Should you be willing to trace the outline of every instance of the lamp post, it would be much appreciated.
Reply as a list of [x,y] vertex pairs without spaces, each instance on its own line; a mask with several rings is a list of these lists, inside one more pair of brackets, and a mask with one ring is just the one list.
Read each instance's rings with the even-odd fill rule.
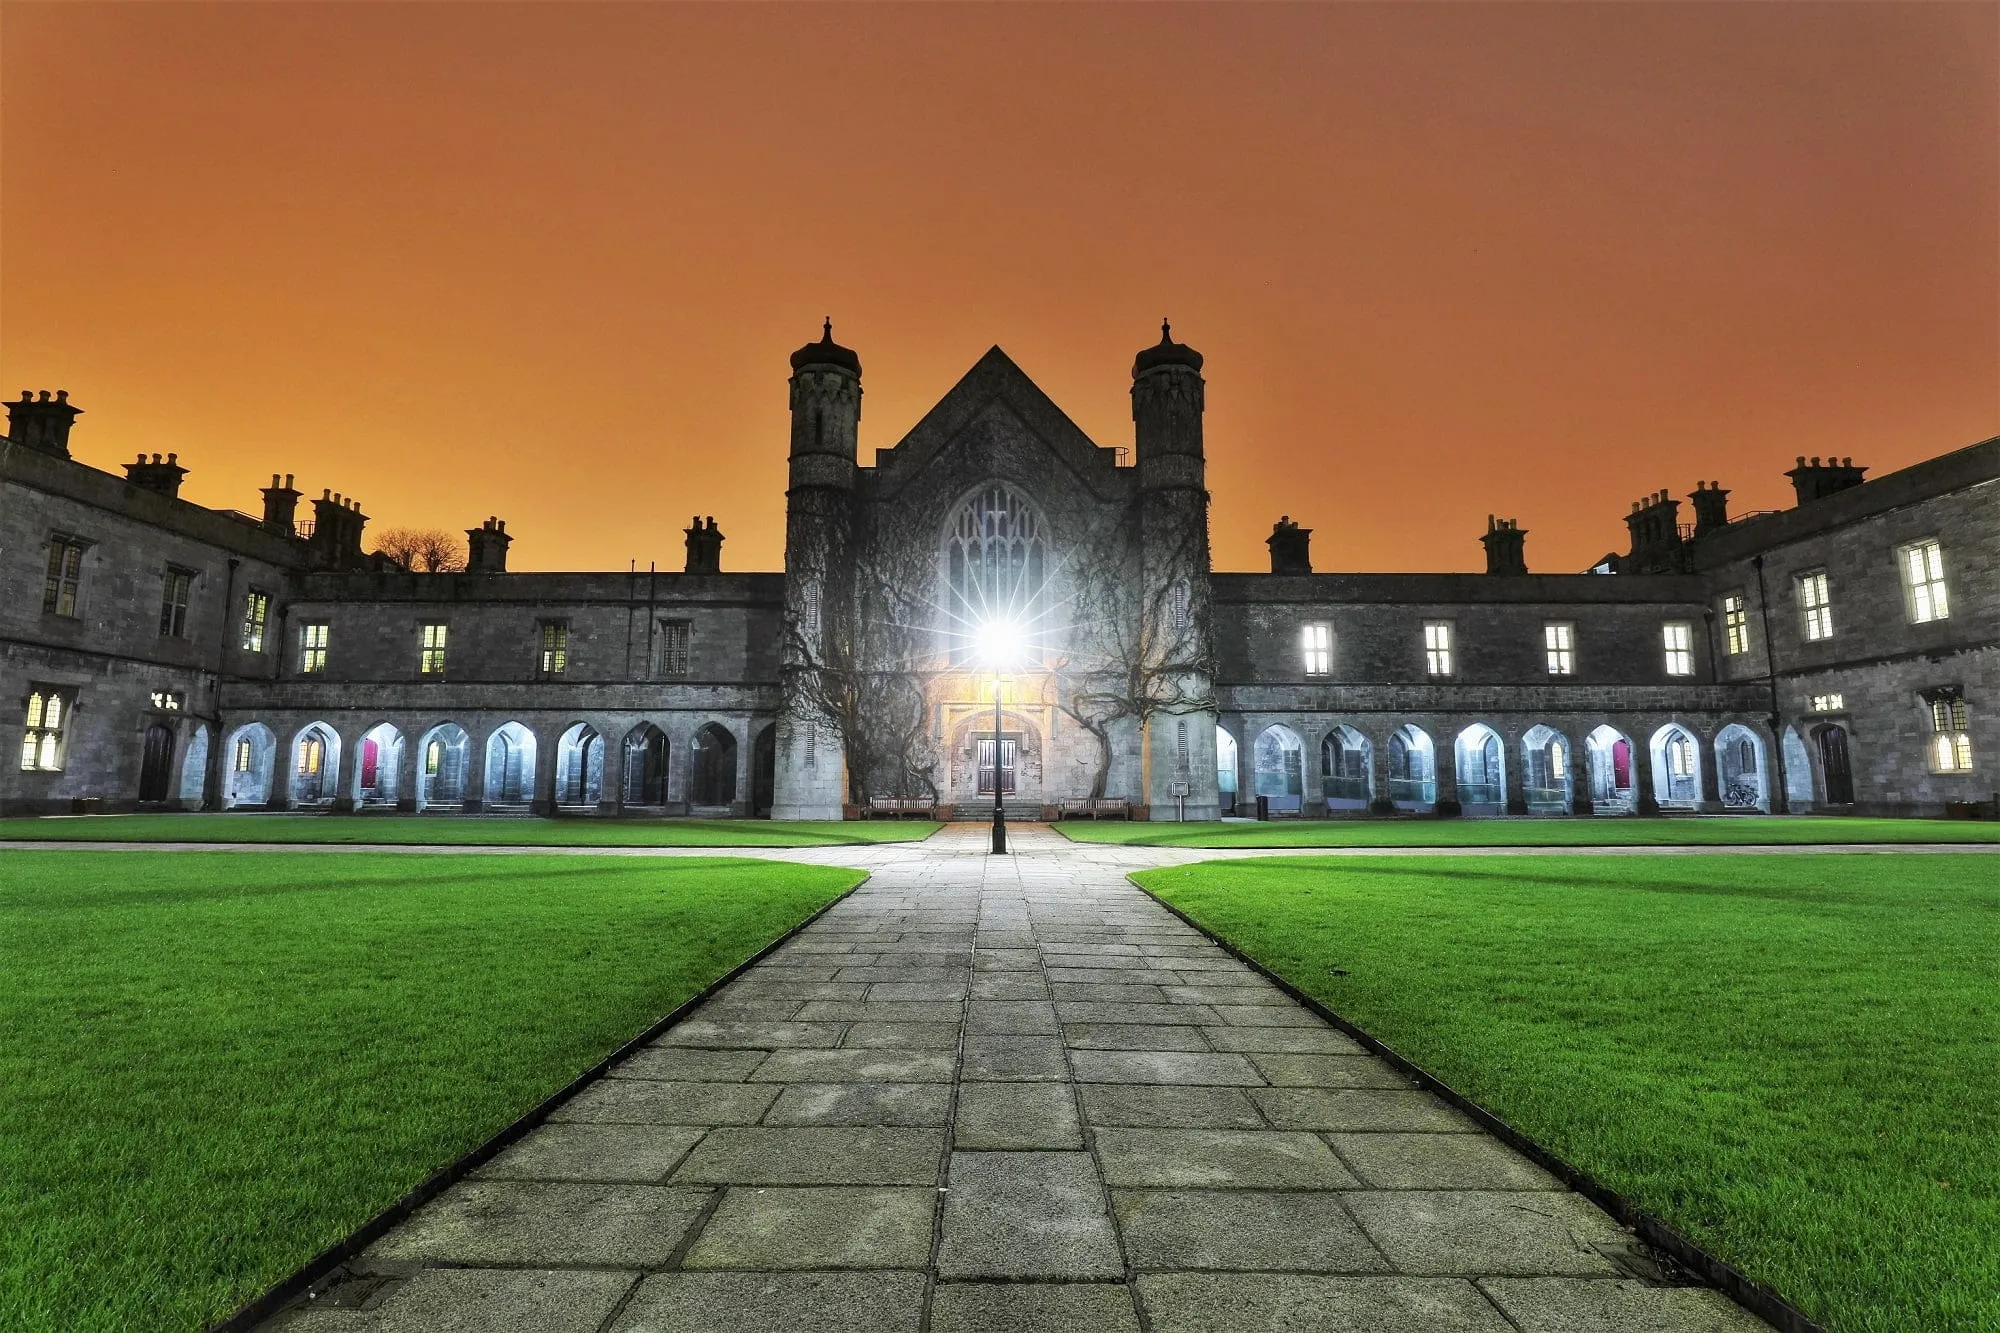
[[994,722],[992,759],[993,803],[991,853],[997,855],[1008,854],[1003,804],[1002,725],[1002,676],[1015,654],[1018,637],[1012,625],[1004,621],[994,620],[981,625],[978,636],[982,656],[994,672]]

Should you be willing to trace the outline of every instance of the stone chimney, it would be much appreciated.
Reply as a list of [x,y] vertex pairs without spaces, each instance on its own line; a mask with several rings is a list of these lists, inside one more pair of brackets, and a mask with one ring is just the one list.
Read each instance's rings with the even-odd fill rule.
[[315,567],[339,570],[363,567],[362,532],[367,519],[357,501],[323,490],[322,497],[314,501],[314,528],[309,540],[309,549]]
[[281,480],[278,474],[273,474],[271,485],[261,491],[264,501],[263,526],[266,530],[281,536],[295,536],[296,510],[300,492],[294,488],[294,476],[286,473]]
[[489,516],[480,527],[467,530],[468,546],[467,573],[505,573],[507,565],[507,554],[512,538],[506,531],[504,521]]
[[1720,487],[1719,482],[1711,481],[1705,483],[1698,481],[1696,489],[1689,497],[1695,513],[1694,537],[1698,538],[1728,525],[1727,505],[1728,491]]
[[717,574],[721,573],[720,554],[723,538],[713,516],[708,516],[705,523],[699,515],[691,519],[691,526],[684,531],[686,542],[686,555],[685,572],[689,574]]
[[1284,515],[1274,526],[1272,534],[1267,540],[1272,574],[1299,575],[1312,573],[1310,554],[1310,538],[1313,530],[1303,528]]
[[7,403],[9,418],[9,437],[14,443],[65,458],[69,457],[69,435],[75,418],[82,412],[68,403],[66,390],[57,390],[53,400],[46,389],[36,398],[25,388],[19,401]]
[[1833,459],[1829,457],[1824,464],[1818,456],[1809,461],[1803,456],[1798,456],[1795,468],[1786,474],[1794,485],[1797,504],[1802,505],[1863,483],[1866,467],[1853,466],[1850,458]]
[[132,464],[124,465],[128,481],[134,485],[170,498],[177,498],[179,487],[188,470],[178,465],[177,454],[167,454],[164,461],[159,453],[152,454],[150,462],[142,452]]
[[1486,551],[1488,575],[1525,575],[1528,571],[1525,563],[1524,548],[1525,530],[1520,529],[1516,520],[1496,518],[1489,514],[1488,530],[1481,539]]
[[1664,489],[1634,503],[1626,519],[1631,541],[1630,553],[1621,566],[1622,571],[1638,573],[1672,572],[1680,569],[1682,561],[1682,542],[1678,521],[1679,503]]

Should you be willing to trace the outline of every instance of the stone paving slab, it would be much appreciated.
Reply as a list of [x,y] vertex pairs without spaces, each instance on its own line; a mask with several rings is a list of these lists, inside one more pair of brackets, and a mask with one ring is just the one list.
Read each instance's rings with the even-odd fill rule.
[[1321,1020],[1132,886],[1127,870],[1215,857],[1215,852],[1080,846],[1040,828],[1012,831],[1014,856],[988,857],[984,827],[952,826],[922,845],[758,851],[760,857],[869,868],[870,881],[492,1161],[412,1216],[351,1264],[362,1306],[288,1311],[268,1326],[306,1333],[919,1333],[1225,1333],[1267,1329],[1306,1333],[1745,1333],[1762,1325],[1713,1292],[1639,1285],[1611,1260],[1633,1244],[1605,1215]]

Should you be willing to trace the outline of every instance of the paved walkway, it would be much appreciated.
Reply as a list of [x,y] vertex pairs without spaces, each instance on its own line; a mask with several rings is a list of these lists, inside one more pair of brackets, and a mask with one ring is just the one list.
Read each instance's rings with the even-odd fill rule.
[[1765,1327],[1712,1291],[1651,1286],[1626,1275],[1631,1239],[1604,1215],[1331,1029],[1128,884],[1127,868],[1214,855],[1079,846],[1041,828],[1016,829],[1010,858],[987,857],[985,828],[954,826],[923,845],[758,853],[870,867],[871,881],[659,1040],[366,1252],[328,1302],[272,1321],[286,1333],[921,1333],[1234,1333],[1267,1329],[1306,1333],[1743,1333]]

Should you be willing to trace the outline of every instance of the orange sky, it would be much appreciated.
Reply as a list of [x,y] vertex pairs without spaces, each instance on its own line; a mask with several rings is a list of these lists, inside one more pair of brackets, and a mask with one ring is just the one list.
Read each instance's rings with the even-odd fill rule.
[[782,550],[787,355],[829,314],[865,363],[864,451],[894,443],[990,344],[1000,343],[1100,445],[1130,445],[1129,365],[1164,313],[1208,357],[1208,436],[1217,568],[1266,568],[1263,539],[1281,511],[1313,527],[1320,569],[1477,569],[1489,511],[1523,522],[1531,569],[1576,570],[1626,540],[1621,516],[1641,493],[1720,477],[1739,510],[1790,503],[1782,473],[1796,454],[1848,454],[1882,472],[2000,432],[2000,13],[1995,4],[1648,4],[1011,7],[9,3],[0,20],[0,389],[65,387],[83,408],[75,452],[109,468],[141,449],[180,452],[194,501],[250,510],[273,469],[359,497],[377,526],[509,520],[516,568],[679,568],[687,514],[717,514],[729,569],[778,569]]

